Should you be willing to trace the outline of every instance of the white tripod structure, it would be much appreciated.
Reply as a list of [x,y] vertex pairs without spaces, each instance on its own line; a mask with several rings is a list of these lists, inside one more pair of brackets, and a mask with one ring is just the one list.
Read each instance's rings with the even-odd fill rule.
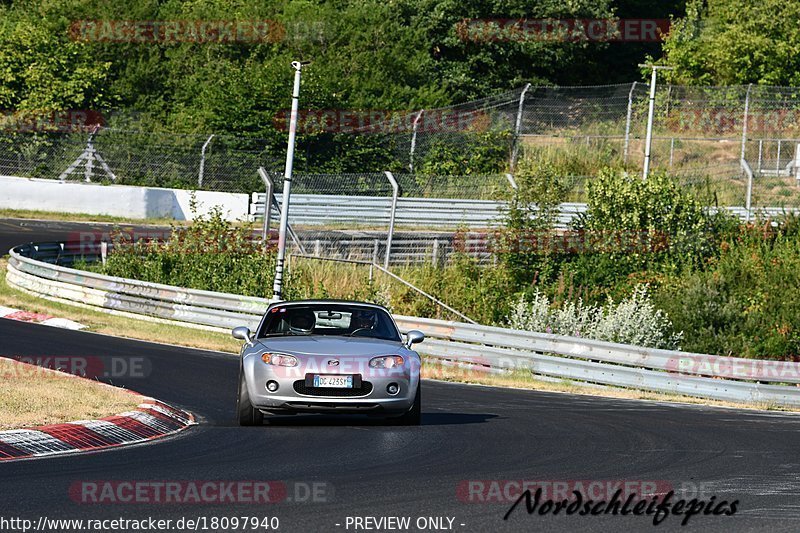
[[92,182],[94,162],[97,161],[106,174],[112,181],[116,181],[116,176],[104,159],[95,149],[93,143],[93,139],[100,126],[96,126],[89,135],[86,148],[72,164],[63,172],[59,175],[58,179],[62,182],[81,165],[85,166],[84,172],[85,182]]

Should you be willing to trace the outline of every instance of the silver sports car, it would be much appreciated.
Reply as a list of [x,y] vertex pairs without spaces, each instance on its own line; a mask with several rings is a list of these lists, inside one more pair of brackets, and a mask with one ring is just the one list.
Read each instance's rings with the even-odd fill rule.
[[408,331],[404,341],[389,312],[383,306],[358,302],[322,300],[277,302],[269,306],[255,334],[245,327],[236,327],[231,334],[244,342],[240,356],[239,390],[237,410],[240,425],[257,425],[262,423],[265,414],[309,412],[362,413],[384,416],[401,425],[419,425],[421,415],[420,358],[410,345],[423,341],[424,335],[418,331]]

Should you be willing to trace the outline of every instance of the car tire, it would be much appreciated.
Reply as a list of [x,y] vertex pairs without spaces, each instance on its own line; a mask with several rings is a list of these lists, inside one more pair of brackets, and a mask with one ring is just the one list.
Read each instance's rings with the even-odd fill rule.
[[253,426],[262,425],[264,416],[261,412],[252,405],[247,388],[242,365],[240,363],[239,376],[239,393],[237,399],[237,413],[238,421],[240,426]]
[[413,405],[406,413],[392,420],[395,425],[399,425],[416,426],[421,424],[421,383],[419,383],[417,388]]

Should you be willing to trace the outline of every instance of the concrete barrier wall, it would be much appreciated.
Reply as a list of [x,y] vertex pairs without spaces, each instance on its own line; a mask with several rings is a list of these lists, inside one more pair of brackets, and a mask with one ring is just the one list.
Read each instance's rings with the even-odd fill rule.
[[[52,180],[0,176],[0,208],[116,216],[136,219],[159,218],[172,218],[176,220],[192,220],[190,205],[193,192],[186,190],[68,182]],[[197,203],[197,215],[207,214],[214,206],[219,206],[227,220],[249,219],[249,195],[209,191],[195,191],[194,196]]]

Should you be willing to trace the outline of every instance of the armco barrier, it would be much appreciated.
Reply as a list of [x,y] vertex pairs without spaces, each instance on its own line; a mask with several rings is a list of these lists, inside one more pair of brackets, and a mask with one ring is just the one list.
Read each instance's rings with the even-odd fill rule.
[[[761,361],[645,348],[600,341],[415,317],[394,316],[401,330],[420,329],[428,338],[419,351],[434,358],[485,368],[521,370],[546,377],[730,401],[800,406],[800,363]],[[190,325],[227,330],[240,324],[255,328],[268,303],[266,299],[188,289],[107,276],[48,263],[63,255],[64,244],[47,243],[38,245],[22,245],[11,249],[6,280],[12,286],[46,298],[115,311],[181,322]]]
[[[507,205],[504,201],[402,197],[398,199],[395,222],[398,228],[431,228],[441,230],[450,230],[463,226],[471,228],[489,228],[502,226]],[[388,224],[391,213],[391,198],[374,196],[351,196],[312,194],[291,194],[291,224],[298,226],[321,226],[335,224],[354,224],[384,227]],[[800,210],[795,208],[770,207],[756,208],[749,212],[746,207],[720,207],[745,222],[755,217],[776,218],[788,213],[800,214]],[[588,206],[583,203],[561,203],[553,227],[564,231],[581,214],[586,212]],[[256,219],[264,219],[265,193],[253,193],[249,210]],[[272,209],[271,220],[278,221],[278,213]],[[279,193],[274,196],[280,204],[282,197]],[[710,208],[712,212],[718,208]]]
[[[401,197],[397,201],[395,222],[398,227],[453,229],[463,226],[474,228],[488,228],[502,225],[507,203],[490,200]],[[298,226],[313,226],[356,223],[384,227],[388,225],[391,214],[392,197],[307,194],[291,194],[291,224]],[[574,218],[586,209],[585,204],[563,203],[555,223],[556,228],[565,229]],[[263,219],[266,195],[262,193],[253,193],[250,207],[251,213],[256,219]],[[271,210],[271,220],[277,220],[278,212]],[[283,196],[278,192],[275,196],[280,205]]]

